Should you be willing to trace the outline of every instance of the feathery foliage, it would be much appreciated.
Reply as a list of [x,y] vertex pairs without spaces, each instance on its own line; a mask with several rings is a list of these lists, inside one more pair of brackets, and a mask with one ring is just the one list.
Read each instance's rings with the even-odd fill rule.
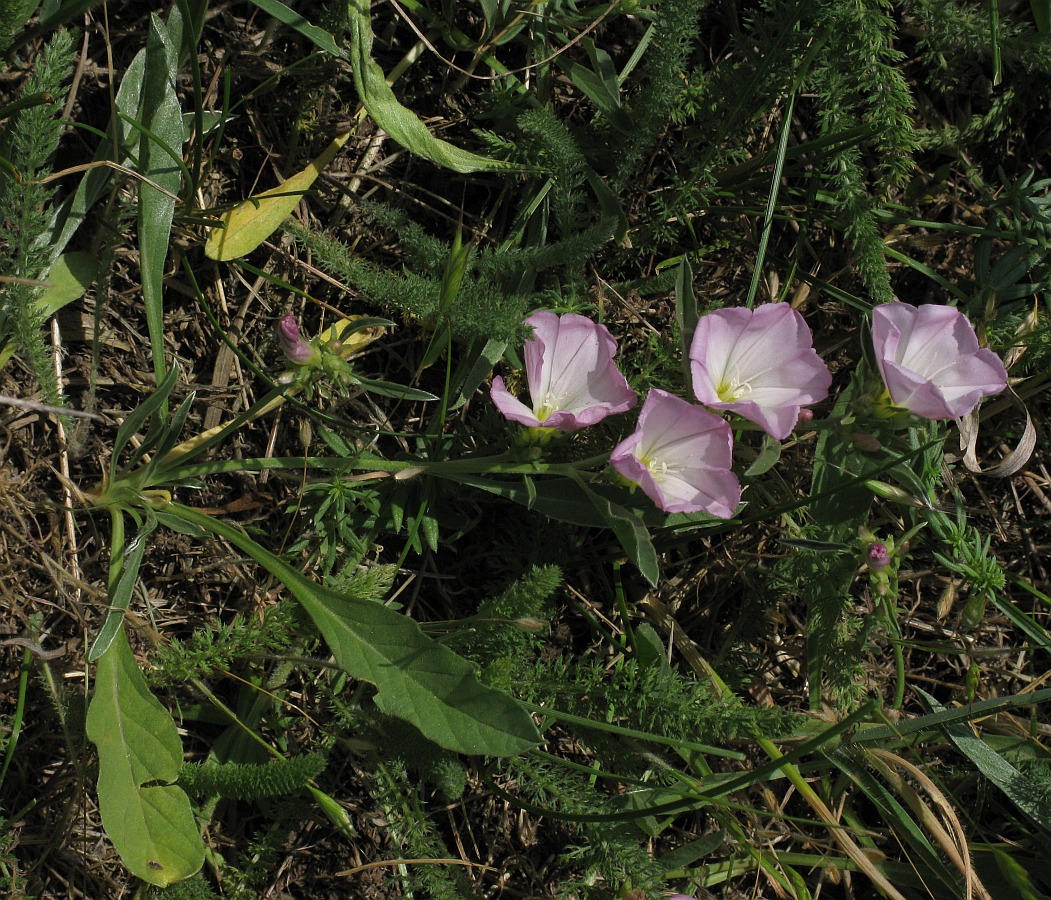
[[50,172],[49,165],[65,125],[57,118],[62,106],[62,84],[69,74],[75,50],[75,32],[58,31],[36,58],[34,73],[27,78],[20,97],[27,105],[17,110],[0,137],[0,156],[14,160],[18,172],[0,171],[0,215],[3,221],[3,235],[0,239],[0,273],[17,280],[5,286],[0,305],[0,342],[11,340],[31,371],[41,383],[47,403],[58,403],[58,394],[42,329],[44,317],[34,302],[38,289],[31,283],[46,278],[49,261],[49,248],[41,240],[50,227],[48,207],[52,192],[39,181]]

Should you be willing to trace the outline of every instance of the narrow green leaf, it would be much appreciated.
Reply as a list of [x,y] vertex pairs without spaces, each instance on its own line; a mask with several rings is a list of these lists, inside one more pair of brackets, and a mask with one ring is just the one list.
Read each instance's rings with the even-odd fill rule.
[[469,662],[425,634],[414,620],[379,603],[352,599],[313,583],[245,535],[240,529],[193,509],[173,503],[158,515],[163,523],[181,520],[201,527],[228,540],[284,583],[312,618],[342,669],[352,676],[377,686],[376,704],[382,711],[412,723],[428,738],[446,749],[467,754],[505,756],[525,752],[541,740],[529,714],[513,697],[479,683]]
[[[130,440],[151,417],[156,417],[163,422],[161,411],[166,404],[167,399],[175,385],[179,372],[178,366],[174,363],[154,392],[134,410],[126,418],[118,429],[111,454],[110,469],[110,482],[115,479],[121,453]],[[141,441],[128,465],[132,466],[146,453],[150,451],[160,435],[155,428],[151,427],[150,434],[154,439]]]
[[520,165],[479,156],[433,136],[420,119],[410,110],[400,104],[387,82],[383,71],[371,58],[373,40],[369,0],[349,0],[348,5],[351,26],[353,77],[361,101],[372,118],[395,142],[414,153],[440,165],[460,173],[483,172],[518,172],[523,170]]
[[897,840],[909,848],[909,858],[917,865],[926,866],[950,891],[958,887],[958,880],[951,869],[943,863],[938,851],[910,813],[899,801],[866,767],[863,754],[839,748],[825,754],[857,787],[861,789],[878,810],[883,820],[893,828]]
[[354,380],[357,385],[372,393],[397,399],[424,402],[435,401],[439,399],[436,395],[423,390],[377,379],[371,379],[355,375]]
[[1051,32],[1051,0],[1030,0],[1030,5],[1036,24],[1038,33],[1046,35]]
[[[178,194],[181,183],[181,165],[151,135],[171,148],[180,148],[183,136],[182,117],[174,81],[178,66],[178,49],[170,38],[167,25],[156,15],[151,15],[143,80],[139,121],[145,130],[140,136],[139,159],[142,174],[166,193],[146,184],[140,185],[138,197],[138,218],[141,284],[156,380],[161,383],[165,374],[163,276],[175,206],[173,195]],[[175,8],[171,18],[182,17]]]
[[[981,773],[1000,788],[1018,808],[1046,830],[1051,831],[1051,781],[1040,780],[1019,770],[962,724],[946,724],[944,731],[960,751],[966,755]],[[914,688],[934,712],[947,711],[933,697],[918,688]]]
[[339,58],[346,59],[346,54],[338,45],[331,34],[319,27],[312,24],[297,12],[277,0],[251,0],[257,7],[279,21],[293,28],[313,43],[320,49]]
[[999,872],[1006,886],[1014,900],[1043,900],[1047,895],[1039,892],[1033,884],[1025,867],[1013,856],[994,846],[991,851]]
[[195,874],[204,862],[204,847],[186,794],[176,785],[183,752],[174,721],[168,712],[150,692],[121,628],[97,664],[94,692],[86,720],[88,738],[98,747],[99,769],[97,789],[102,822],[108,836],[131,873],[152,885],[166,886]]
[[612,530],[631,561],[652,586],[656,586],[660,578],[659,565],[656,552],[645,524],[635,512],[617,504],[582,485],[585,492],[605,520],[608,527]]
[[146,546],[146,538],[156,527],[156,520],[151,511],[145,524],[139,530],[129,544],[124,548],[121,573],[108,598],[108,611],[104,622],[88,654],[88,662],[95,662],[106,652],[122,629],[125,613],[129,607]]
[[693,272],[688,257],[684,253],[677,268],[675,286],[675,314],[680,336],[681,366],[686,384],[692,384],[692,371],[689,353],[699,318],[697,301],[693,285]]

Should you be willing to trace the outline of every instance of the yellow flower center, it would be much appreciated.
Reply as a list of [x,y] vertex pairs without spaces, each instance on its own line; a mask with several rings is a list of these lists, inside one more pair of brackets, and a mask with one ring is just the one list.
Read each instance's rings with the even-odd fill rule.
[[535,408],[534,413],[539,422],[543,422],[554,412],[560,408],[560,398],[556,397],[551,391],[548,391],[543,398],[542,402]]
[[728,379],[724,378],[717,387],[717,394],[722,402],[737,402],[747,397],[752,391],[751,385],[747,382],[740,381],[738,375],[734,374]]

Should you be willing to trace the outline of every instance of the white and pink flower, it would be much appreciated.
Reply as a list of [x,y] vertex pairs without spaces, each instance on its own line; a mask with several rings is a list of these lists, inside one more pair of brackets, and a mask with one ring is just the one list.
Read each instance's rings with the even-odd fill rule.
[[533,337],[525,342],[523,353],[532,409],[509,393],[502,378],[494,378],[491,390],[492,401],[504,416],[523,425],[571,432],[597,423],[609,415],[627,411],[637,403],[637,397],[613,362],[618,345],[606,327],[576,313],[559,316],[542,310],[533,314],[524,321],[533,328]]
[[787,303],[774,303],[751,309],[741,308],[720,309],[704,316],[698,322],[689,353],[695,395],[700,402],[713,409],[732,411],[757,424],[777,440],[787,437],[798,421],[802,408],[826,399],[832,377],[813,347],[812,335],[803,317]]
[[652,389],[646,397],[635,432],[618,444],[611,454],[611,466],[623,477],[638,484],[662,511],[677,513],[707,512],[721,518],[731,518],[740,501],[741,487],[732,470],[732,434],[729,426],[722,418],[701,407],[659,389]]
[[897,301],[874,307],[872,318],[872,336],[877,365],[893,405],[928,419],[941,420],[959,418],[972,412],[982,398],[999,393],[1007,387],[1007,372],[1001,360],[992,350],[980,347],[973,327],[965,315],[952,307],[930,304],[917,307]]

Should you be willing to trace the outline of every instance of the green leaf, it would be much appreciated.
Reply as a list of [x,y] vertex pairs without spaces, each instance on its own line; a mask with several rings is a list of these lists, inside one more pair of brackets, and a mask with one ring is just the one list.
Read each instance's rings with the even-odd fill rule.
[[146,522],[123,550],[123,558],[120,573],[108,598],[108,611],[104,622],[88,654],[88,662],[95,662],[109,649],[117,635],[122,632],[125,613],[129,606],[137,581],[146,545],[146,539],[157,525],[155,517],[150,510]]
[[567,71],[573,82],[618,129],[625,130],[630,129],[631,121],[621,108],[620,85],[615,66],[610,56],[605,50],[596,47],[593,41],[585,38],[580,43],[587,53],[591,64],[591,69],[576,62],[569,65]]
[[346,59],[346,55],[330,33],[311,23],[301,15],[277,0],[251,0],[257,7],[281,22],[293,28],[313,43],[320,49],[339,58]]
[[782,448],[781,442],[764,433],[763,444],[756,459],[745,472],[745,477],[754,478],[766,473],[777,463],[780,457]]
[[1041,900],[1047,896],[1038,891],[1032,882],[1027,871],[1014,856],[1008,854],[998,848],[992,847],[991,852],[1007,889],[1011,891],[1011,896],[1017,900]]
[[[168,27],[157,15],[151,15],[142,88],[139,122],[144,130],[140,133],[139,160],[142,173],[155,186],[140,184],[138,199],[138,218],[141,282],[156,379],[160,383],[165,375],[163,278],[176,199],[181,183],[180,160],[172,159],[171,150],[180,148],[183,137],[182,117],[174,81],[178,68],[178,49],[169,35]],[[173,26],[181,36],[181,17],[175,8],[172,13]]]
[[441,644],[426,636],[413,620],[378,603],[353,601],[304,582],[304,590],[296,591],[297,598],[314,621],[341,667],[354,677],[371,682],[380,690],[374,701],[383,712],[413,723],[425,736],[446,749],[469,754],[503,756],[525,752],[540,740],[530,717],[510,697],[478,683],[470,664]]
[[186,794],[176,784],[183,753],[175,724],[168,712],[150,692],[128,644],[122,628],[97,663],[94,694],[85,721],[89,738],[99,750],[98,798],[104,829],[130,872],[142,880],[158,886],[166,886],[195,874],[203,865],[204,847]]
[[46,277],[49,286],[37,295],[35,302],[37,309],[46,317],[82,296],[88,289],[97,275],[98,263],[93,254],[83,251],[74,251],[59,256],[52,265]]
[[[1046,830],[1051,831],[1051,781],[1039,779],[1019,770],[962,724],[946,724],[944,731],[960,751],[966,755],[981,773],[1000,788],[1018,808]],[[920,689],[915,689],[933,712],[947,711],[934,698]]]
[[656,586],[660,578],[660,573],[657,555],[644,522],[635,512],[626,508],[591,490],[586,485],[580,484],[584,491],[615,535],[630,559],[652,586]]
[[1036,24],[1038,33],[1046,35],[1051,32],[1051,0],[1029,0]]
[[521,172],[523,167],[504,161],[482,157],[433,136],[417,116],[398,102],[381,69],[371,58],[373,40],[369,0],[349,0],[348,4],[352,41],[353,76],[360,99],[371,117],[395,142],[414,153],[442,166],[464,174],[478,171],[497,172]]
[[375,703],[384,712],[412,723],[428,738],[446,749],[467,754],[505,756],[521,753],[536,745],[541,739],[528,713],[513,697],[477,682],[472,665],[442,644],[427,636],[414,620],[379,603],[350,598],[313,583],[245,535],[240,529],[193,509],[172,502],[157,517],[166,524],[171,520],[193,523],[224,538],[259,563],[286,586],[312,618],[342,669],[353,677],[370,682],[378,688]]
[[697,301],[693,285],[693,274],[688,255],[683,254],[676,271],[675,290],[675,315],[680,337],[681,366],[686,384],[692,384],[692,367],[689,354],[699,317]]

